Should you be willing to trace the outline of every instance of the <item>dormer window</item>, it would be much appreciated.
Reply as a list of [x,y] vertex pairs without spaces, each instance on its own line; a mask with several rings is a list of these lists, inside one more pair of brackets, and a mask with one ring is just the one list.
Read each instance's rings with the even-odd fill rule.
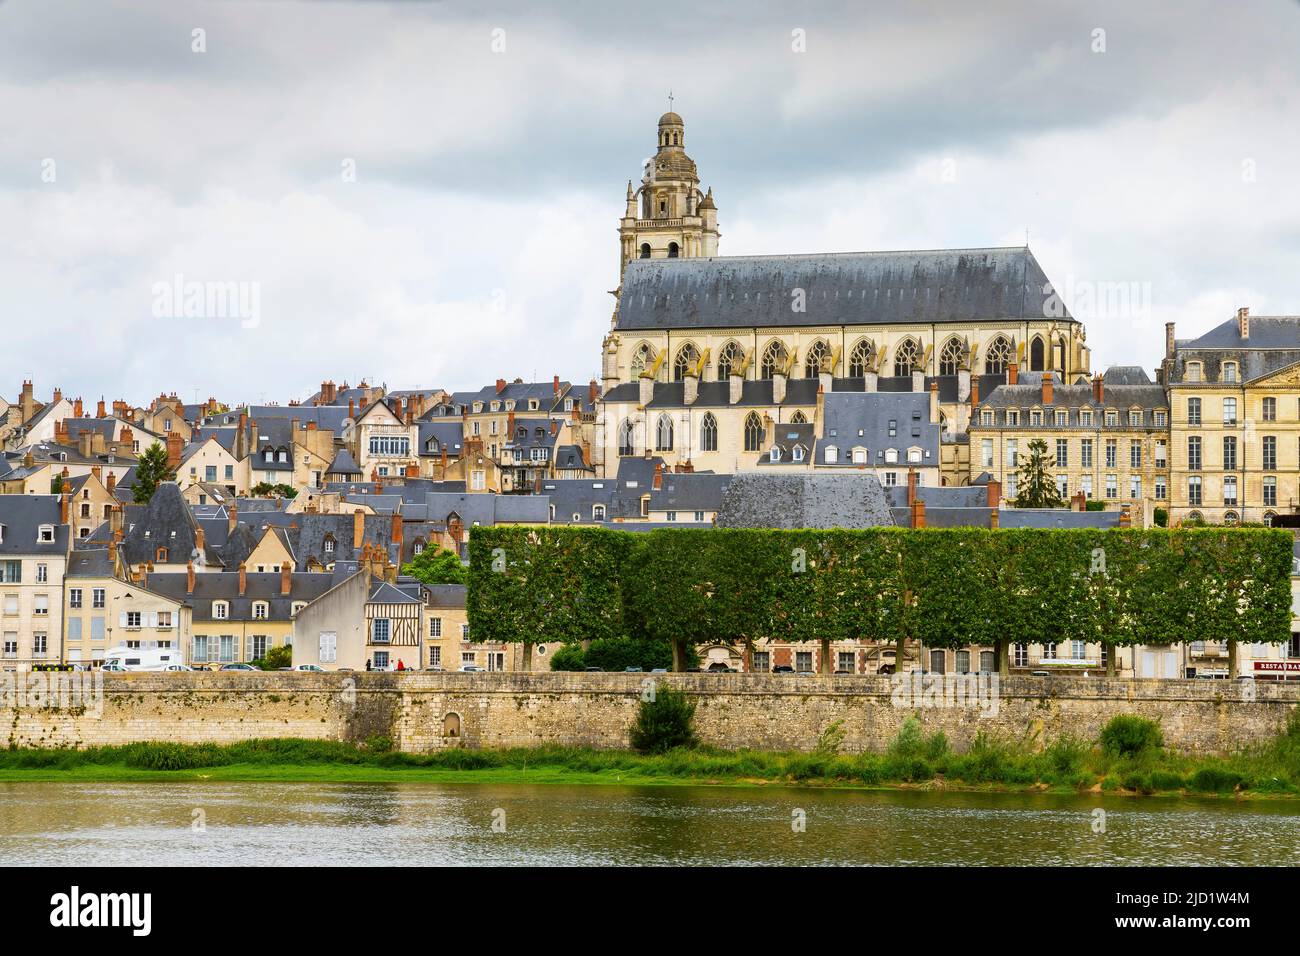
[[1234,362],[1225,362],[1222,367],[1222,381],[1232,383],[1237,381],[1237,364]]
[[229,606],[227,602],[223,601],[214,601],[212,604],[212,618],[215,620],[224,620],[228,619],[229,611]]
[[1030,411],[1030,422],[1031,426],[1041,426],[1043,422],[1043,414],[1041,410],[1036,409]]
[[804,448],[800,445],[796,445],[792,450],[792,460],[795,462],[802,462],[804,459]]
[[472,408],[473,413],[478,414],[483,411],[483,402],[474,402]]
[[989,409],[984,409],[981,414],[981,425],[990,426],[994,424],[994,415],[993,411]]
[[824,459],[827,464],[835,464],[838,460],[838,451],[837,447],[833,445],[825,446],[824,453]]
[[1079,413],[1079,423],[1081,426],[1090,427],[1092,424],[1092,411],[1087,409],[1082,409]]
[[159,548],[156,552],[156,561],[160,563],[165,563],[168,559],[168,548]]
[[592,517],[594,521],[604,521],[606,516],[606,507],[602,504],[595,504],[592,509]]
[[1189,362],[1186,366],[1186,380],[1189,382],[1200,382],[1202,379],[1202,363],[1198,362]]
[[894,448],[886,449],[885,456],[885,460],[887,464],[896,464],[898,461],[898,450]]
[[287,451],[282,449],[278,453],[278,461],[281,463],[288,463],[288,455]]
[[530,399],[528,404],[529,410],[535,411],[539,409],[539,403],[537,399]]
[[775,445],[771,447],[769,455],[770,462],[776,463],[780,461],[782,456],[780,447]]
[[1055,411],[1055,424],[1059,427],[1065,427],[1068,423],[1068,412],[1062,408]]
[[332,535],[327,535],[323,541],[323,548],[326,554],[332,554],[335,550],[336,542]]
[[252,615],[255,620],[264,620],[268,618],[269,614],[269,604],[263,601],[253,602],[252,609]]
[[54,540],[54,525],[41,525],[38,531],[38,541],[42,543],[52,543]]
[[273,462],[274,458],[274,453],[272,449],[268,448],[264,452],[264,462],[269,464]]

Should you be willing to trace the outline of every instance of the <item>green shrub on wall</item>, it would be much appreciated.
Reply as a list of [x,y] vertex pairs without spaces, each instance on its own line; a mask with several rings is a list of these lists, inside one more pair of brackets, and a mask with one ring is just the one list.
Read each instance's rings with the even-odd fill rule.
[[1112,647],[1200,639],[1229,641],[1234,664],[1237,642],[1282,642],[1290,637],[1291,534],[1274,528],[1212,528],[1159,529],[916,529],[818,530],[664,529],[635,533],[603,528],[474,528],[471,533],[469,610],[471,631],[479,640],[532,643],[634,637],[673,647],[675,668],[685,669],[691,646],[721,640],[747,645],[760,638],[818,642],[827,667],[831,642],[848,639],[915,640],[929,647],[993,646],[1005,670],[1007,645],[1079,639]]

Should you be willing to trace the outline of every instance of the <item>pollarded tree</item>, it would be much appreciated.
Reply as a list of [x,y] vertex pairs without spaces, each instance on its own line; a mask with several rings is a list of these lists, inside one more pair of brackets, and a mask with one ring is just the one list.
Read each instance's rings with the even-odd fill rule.
[[444,549],[427,548],[401,568],[401,573],[415,578],[421,582],[428,585],[445,584],[468,584],[468,572],[457,554]]
[[1027,456],[1017,475],[1018,494],[1014,500],[1014,506],[1018,508],[1049,508],[1062,507],[1065,503],[1047,470],[1047,445],[1043,439],[1034,439],[1029,443]]

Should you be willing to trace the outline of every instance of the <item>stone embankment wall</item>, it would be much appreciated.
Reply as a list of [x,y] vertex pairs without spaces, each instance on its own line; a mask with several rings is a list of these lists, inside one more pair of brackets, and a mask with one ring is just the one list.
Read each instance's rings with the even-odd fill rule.
[[375,735],[390,736],[399,748],[417,753],[451,746],[498,747],[555,744],[616,748],[628,747],[628,731],[648,681],[681,689],[696,698],[696,729],[703,743],[726,748],[808,751],[831,723],[842,720],[846,752],[884,749],[907,717],[916,714],[927,732],[942,730],[959,750],[983,733],[1045,743],[1066,732],[1092,740],[1108,719],[1123,712],[1159,720],[1170,747],[1197,753],[1223,752],[1276,734],[1300,700],[1300,685],[1214,681],[1115,680],[1063,677],[1002,679],[995,694],[958,707],[941,699],[898,695],[888,677],[719,674],[496,673],[492,674],[295,673],[165,674],[134,673],[102,676],[102,695],[76,707],[51,706],[29,682],[51,675],[8,675],[0,688],[0,746],[76,747],[146,741],[229,743],[261,736],[364,741]]

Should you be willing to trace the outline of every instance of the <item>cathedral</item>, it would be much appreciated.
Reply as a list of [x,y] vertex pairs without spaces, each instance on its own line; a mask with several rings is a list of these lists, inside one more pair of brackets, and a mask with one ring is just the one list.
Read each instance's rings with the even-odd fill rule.
[[625,212],[619,223],[620,277],[610,331],[601,345],[602,404],[596,444],[605,473],[614,474],[619,457],[659,456],[674,470],[751,471],[785,426],[819,426],[826,395],[839,392],[924,392],[936,406],[942,439],[941,483],[962,485],[970,480],[968,430],[972,409],[999,384],[1016,381],[1017,371],[1052,372],[1064,383],[1088,382],[1091,372],[1085,329],[1068,312],[1028,247],[741,256],[719,256],[718,210],[711,189],[702,190],[696,164],[686,153],[684,122],[670,111],[659,118],[656,151],[637,186],[628,183]]

